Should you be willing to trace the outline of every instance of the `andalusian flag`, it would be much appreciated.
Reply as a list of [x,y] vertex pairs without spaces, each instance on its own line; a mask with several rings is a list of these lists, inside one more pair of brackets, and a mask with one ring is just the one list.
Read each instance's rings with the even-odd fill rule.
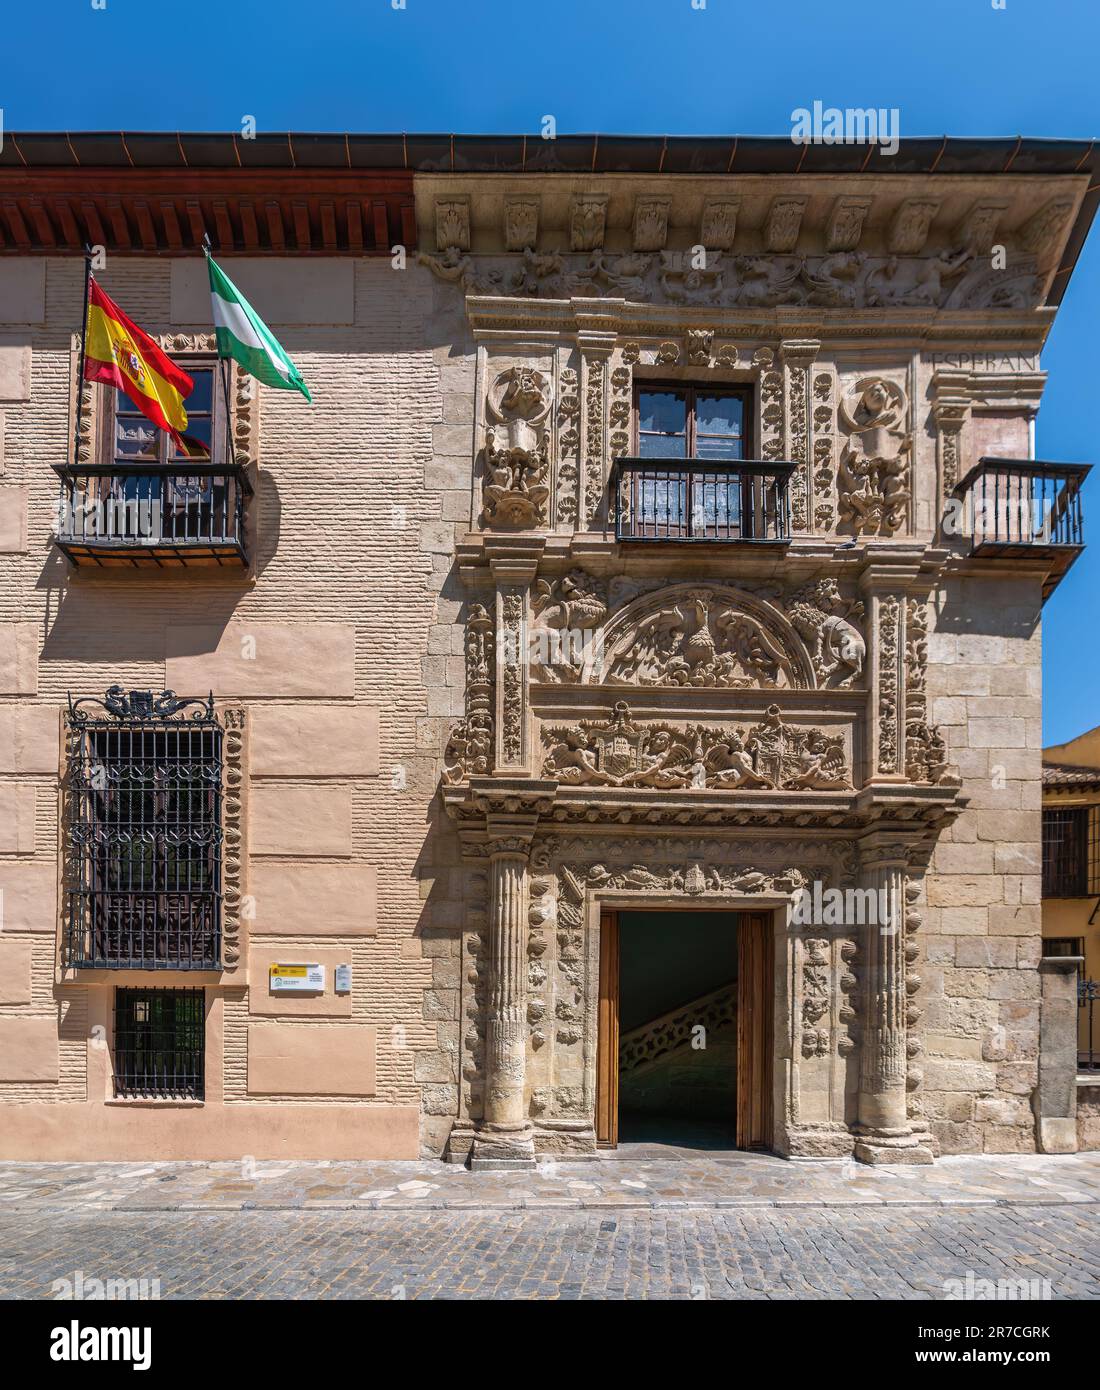
[[124,391],[137,408],[155,425],[169,433],[182,451],[188,452],[183,436],[188,420],[183,401],[194,389],[193,380],[162,351],[153,340],[121,311],[89,275],[88,298],[83,376],[85,380],[104,383]]
[[233,359],[249,374],[270,387],[299,390],[309,402],[313,398],[289,356],[249,303],[208,254],[207,261],[209,271],[213,319],[216,329],[218,357]]

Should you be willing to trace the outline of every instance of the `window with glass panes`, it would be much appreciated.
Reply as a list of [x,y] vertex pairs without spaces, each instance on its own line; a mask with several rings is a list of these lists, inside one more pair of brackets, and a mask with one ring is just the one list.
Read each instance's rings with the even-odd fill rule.
[[710,459],[731,462],[746,458],[750,452],[746,446],[750,417],[750,392],[745,389],[718,390],[684,385],[639,383],[636,391],[637,457],[645,458]]
[[225,462],[225,409],[217,361],[195,363],[189,360],[182,364],[195,385],[184,403],[188,418],[183,449],[167,432],[156,427],[122,391],[112,391],[110,408],[105,412],[105,455],[118,471],[108,484],[114,507],[105,513],[112,519],[112,529],[131,539],[153,538],[180,539],[211,534],[225,505],[226,480],[185,472],[187,461],[210,465]]
[[[654,467],[635,475],[633,506],[634,526],[638,535],[724,539],[752,538],[761,509],[761,499],[754,495],[754,482],[734,466],[751,454],[748,439],[751,417],[751,392],[743,388],[723,390],[686,384],[638,383],[636,387],[636,457],[655,460]],[[673,461],[714,461],[715,469],[676,466]],[[656,460],[670,463],[663,469]]]

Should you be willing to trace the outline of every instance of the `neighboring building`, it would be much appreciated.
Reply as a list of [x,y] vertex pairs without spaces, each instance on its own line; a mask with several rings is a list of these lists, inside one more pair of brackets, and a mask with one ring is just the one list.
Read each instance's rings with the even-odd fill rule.
[[[1099,159],[1088,142],[904,141],[897,155],[779,140],[7,134],[0,169],[0,1157],[465,1157],[492,1166],[706,1124],[782,1154],[925,1162],[936,1153],[1072,1148],[1064,1078],[1067,977],[1040,970],[1040,606],[1081,549],[1080,467],[1033,461],[1041,350],[1094,212]],[[77,390],[83,243],[106,247],[102,286],[196,378],[191,417],[210,454],[178,459],[101,387]],[[201,248],[203,237],[294,358],[315,400],[217,378]]]
[[1100,906],[1100,726],[1064,744],[1049,746],[1043,753],[1043,889],[1042,926],[1044,955],[1073,959],[1078,967],[1077,1088],[1077,1132],[1079,1148],[1100,1148]]

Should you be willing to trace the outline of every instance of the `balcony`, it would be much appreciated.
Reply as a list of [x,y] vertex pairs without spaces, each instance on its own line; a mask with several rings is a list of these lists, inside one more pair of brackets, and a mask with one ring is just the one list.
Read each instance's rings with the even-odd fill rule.
[[784,461],[769,462],[744,460],[729,462],[646,457],[617,459],[611,482],[616,540],[623,542],[710,542],[783,546],[790,540],[789,481],[796,463]]
[[248,566],[244,540],[244,506],[252,489],[240,466],[191,463],[180,465],[152,465],[146,462],[129,467],[118,465],[53,465],[61,480],[55,543],[74,565],[108,568],[154,567],[158,568]]
[[972,538],[970,554],[976,557],[1015,560],[1030,557],[1050,563],[1043,585],[1043,599],[1049,596],[1084,548],[1081,488],[1091,466],[1083,464],[1062,464],[1029,460],[983,457],[957,484],[952,495],[958,506],[945,515],[944,530]]

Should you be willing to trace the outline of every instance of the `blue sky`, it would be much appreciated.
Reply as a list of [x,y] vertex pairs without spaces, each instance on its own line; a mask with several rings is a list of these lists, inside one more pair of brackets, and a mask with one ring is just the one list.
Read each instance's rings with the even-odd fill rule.
[[[543,115],[553,115],[560,133],[779,134],[790,131],[791,111],[820,99],[825,105],[898,107],[902,135],[1100,136],[1095,69],[1100,14],[1093,0],[926,0],[786,0],[780,2],[664,0],[406,0],[402,10],[388,0],[233,0],[223,4],[104,0],[42,0],[5,6],[0,98],[6,129],[237,129],[248,114],[265,130],[537,132]],[[1094,639],[1100,565],[1100,468],[1085,493],[1086,527],[1093,542],[1044,612],[1044,739],[1060,742],[1100,722],[1100,644]],[[1038,424],[1040,458],[1091,461],[1100,349],[1094,327],[1100,282],[1100,232],[1093,232],[1080,260],[1042,362],[1052,376]]]

